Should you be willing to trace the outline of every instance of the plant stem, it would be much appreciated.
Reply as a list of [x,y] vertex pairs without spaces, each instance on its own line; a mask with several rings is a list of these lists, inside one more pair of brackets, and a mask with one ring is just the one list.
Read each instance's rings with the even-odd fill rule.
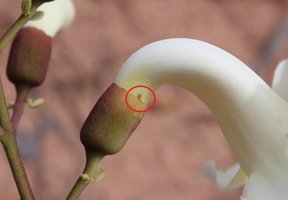
[[0,117],[1,115],[0,120],[0,126],[6,131],[11,131],[13,130],[11,125],[10,120],[9,114],[7,109],[6,104],[5,98],[2,85],[1,78],[0,79]]
[[23,26],[34,14],[39,6],[44,3],[49,1],[50,0],[44,1],[46,0],[41,1],[33,0],[32,2],[32,6],[30,11],[30,15],[26,16],[23,15],[25,14],[21,14],[19,18],[16,21],[9,29],[0,39],[0,55],[3,49],[6,45],[16,34]]
[[17,144],[16,137],[13,132],[11,132],[7,134],[7,135],[2,141],[2,143],[6,153],[14,179],[16,183],[19,194],[21,198],[21,200],[34,200],[33,192],[32,191],[25,171],[21,158]]
[[0,126],[0,140],[2,140],[6,135],[6,131]]
[[27,178],[25,170],[23,165],[21,159],[18,148],[16,138],[14,133],[14,129],[12,127],[7,109],[3,90],[1,80],[0,78],[0,126],[5,130],[5,134],[3,139],[1,141],[6,153],[6,155],[8,159],[17,187],[21,199],[26,200],[33,200],[34,198],[29,182]]
[[[78,179],[71,191],[66,200],[76,200],[87,185],[92,181],[93,181],[93,177],[95,176],[97,169],[98,166],[101,160],[102,160],[104,156],[102,155],[98,155],[97,153],[93,153],[93,152],[86,149],[86,157],[87,157],[85,169],[84,170],[80,177]],[[83,176],[84,174],[85,176],[85,177]]]
[[22,13],[21,15],[17,20],[10,28],[0,39],[0,53],[6,45],[14,36],[22,27],[29,19],[29,16],[24,16]]
[[27,99],[30,89],[29,87],[16,87],[17,95],[15,103],[13,109],[13,114],[11,120],[12,126],[14,129],[16,135],[17,133],[17,131],[20,120],[25,108],[27,101]]
[[[14,179],[16,183],[19,194],[22,200],[34,200],[34,196],[32,191],[24,168],[19,151],[16,138],[16,134],[18,125],[24,109],[23,100],[27,97],[29,90],[18,95],[18,90],[17,93],[17,97],[16,104],[18,104],[15,109],[13,113],[13,122],[14,128],[12,125],[7,108],[4,94],[0,77],[0,115],[1,137],[1,141],[6,153]],[[7,44],[15,35],[22,27],[33,15],[38,7],[44,2],[40,2],[36,1],[32,6],[31,10],[31,14],[28,16],[24,16],[22,13],[17,20],[10,28],[0,39],[0,55],[4,47],[7,45]]]

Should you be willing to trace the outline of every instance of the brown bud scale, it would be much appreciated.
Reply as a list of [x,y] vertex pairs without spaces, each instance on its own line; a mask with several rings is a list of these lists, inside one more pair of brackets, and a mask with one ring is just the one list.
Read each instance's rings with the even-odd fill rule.
[[[82,128],[80,137],[82,142],[86,149],[90,149],[98,152],[104,155],[111,155],[116,153],[120,151],[123,147],[125,143],[138,125],[141,121],[144,115],[143,113],[135,112],[133,111],[126,105],[125,98],[127,91],[114,83],[103,93],[103,94],[98,101],[90,113],[84,124]],[[127,98],[130,106],[137,110],[146,110],[147,104],[143,102],[132,94],[129,93]]]
[[10,81],[17,86],[22,86],[35,87],[41,85],[45,78],[51,54],[52,38],[48,36],[42,31],[33,27],[25,27],[20,30],[15,37],[12,44],[8,61],[7,70],[7,75]]

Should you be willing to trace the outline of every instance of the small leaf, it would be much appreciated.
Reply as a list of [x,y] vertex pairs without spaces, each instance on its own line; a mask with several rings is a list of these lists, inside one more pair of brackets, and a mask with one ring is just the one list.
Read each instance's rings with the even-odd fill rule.
[[26,107],[31,107],[32,103],[33,103],[31,98],[29,98],[26,103]]
[[44,99],[42,98],[40,98],[38,99],[33,102],[32,101],[31,99],[31,103],[28,105],[32,108],[37,108],[44,103]]
[[32,16],[30,20],[33,21],[39,20],[43,18],[44,14],[44,12],[42,11],[36,11],[33,16]]
[[95,176],[92,178],[91,182],[96,182],[100,180],[104,177],[105,173],[105,170],[101,168],[97,168]]
[[7,108],[10,109],[12,109],[13,108],[15,103],[13,101],[9,101],[7,104]]

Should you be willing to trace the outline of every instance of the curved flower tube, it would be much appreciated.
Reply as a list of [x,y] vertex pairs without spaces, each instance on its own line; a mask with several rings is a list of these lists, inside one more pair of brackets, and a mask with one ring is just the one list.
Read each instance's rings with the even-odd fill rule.
[[[235,176],[238,171],[240,167],[238,163],[236,164],[232,167],[227,169],[217,170],[216,171],[215,163],[211,161],[209,161],[202,169],[202,176],[216,184],[216,185],[219,189],[224,190],[231,189],[235,187],[240,186],[246,182],[247,176],[237,176],[243,180],[238,181],[239,186],[234,184],[236,183],[231,182],[231,178]],[[271,86],[274,91],[285,100],[287,101],[288,99],[288,92],[286,88],[288,84],[288,59],[285,59],[278,64],[275,70],[274,75],[272,82],[272,86]]]
[[[162,85],[166,83],[177,85],[186,89],[198,96],[210,109],[217,120],[235,156],[241,167],[235,166],[224,176],[217,172],[213,163],[209,163],[202,169],[202,175],[215,182],[220,189],[234,188],[246,184],[242,198],[244,200],[288,200],[288,104],[248,67],[234,56],[221,49],[207,43],[190,39],[169,39],[150,44],[142,48],[132,55],[124,64],[114,83],[127,91],[135,85],[146,85],[155,91]],[[139,88],[130,92],[144,102],[148,103],[152,95],[148,90]]]

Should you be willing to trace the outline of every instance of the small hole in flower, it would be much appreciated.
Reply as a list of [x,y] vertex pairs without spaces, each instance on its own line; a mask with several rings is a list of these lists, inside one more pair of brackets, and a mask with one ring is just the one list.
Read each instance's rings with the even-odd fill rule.
[[137,97],[140,99],[141,99],[142,95],[140,93]]

